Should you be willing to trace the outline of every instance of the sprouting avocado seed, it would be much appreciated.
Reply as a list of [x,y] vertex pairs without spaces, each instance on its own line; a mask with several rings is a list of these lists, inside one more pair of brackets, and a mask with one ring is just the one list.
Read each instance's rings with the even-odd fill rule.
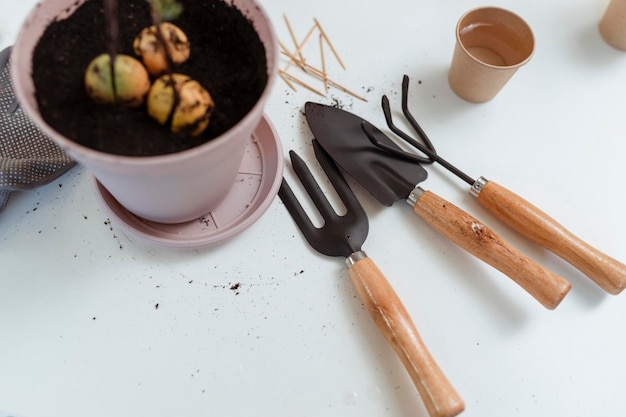
[[147,110],[149,115],[163,125],[167,123],[174,108],[176,99],[175,90],[179,90],[182,83],[191,78],[182,74],[174,73],[174,74],[162,76],[155,80],[148,93],[147,102]]
[[209,125],[211,115],[215,106],[212,98],[209,92],[198,82],[194,80],[189,80],[181,85],[179,92],[179,102],[173,114],[171,128],[173,132],[189,132],[192,136],[196,136],[202,133]]
[[[151,26],[142,30],[134,40],[133,45],[135,54],[139,56],[148,70],[150,74],[156,77],[163,74],[168,71],[167,63],[163,48],[157,37],[156,26]],[[180,28],[173,24],[168,22],[162,22],[160,26],[164,41],[166,42],[168,52],[173,64],[179,64],[184,62],[189,58],[190,52],[190,45],[187,36]]]
[[[147,103],[148,114],[163,125],[169,122],[171,131],[177,133],[187,133],[193,136],[199,135],[208,127],[211,115],[214,108],[214,103],[210,93],[198,82],[185,75],[176,73],[171,75],[164,75],[155,80],[148,94]],[[175,90],[179,94],[176,98]]]
[[101,54],[92,60],[86,69],[84,80],[86,91],[93,101],[100,104],[113,104],[128,107],[138,107],[144,103],[146,95],[150,88],[150,81],[149,76],[144,66],[136,59],[127,55],[117,55],[114,62],[115,84],[115,90],[113,87],[113,83],[111,75],[110,58],[109,54]]

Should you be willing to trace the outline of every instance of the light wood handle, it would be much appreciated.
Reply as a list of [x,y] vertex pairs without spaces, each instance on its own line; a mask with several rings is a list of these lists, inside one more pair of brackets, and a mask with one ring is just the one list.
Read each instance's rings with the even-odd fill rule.
[[548,309],[555,309],[571,288],[571,284],[560,276],[544,268],[520,252],[505,241],[489,228],[471,215],[430,191],[424,191],[413,206],[413,211],[450,240],[470,253],[508,276]]
[[381,272],[370,258],[365,257],[355,262],[348,270],[353,283],[360,297],[379,329],[401,360],[418,390],[431,417],[450,417],[455,416],[464,410],[464,402],[438,366],[425,346],[408,313],[392,287]]
[[565,260],[590,278],[608,293],[617,295],[626,287],[626,265],[601,252],[574,235],[551,217],[524,199],[502,186],[489,180],[477,196],[479,204],[520,234]]

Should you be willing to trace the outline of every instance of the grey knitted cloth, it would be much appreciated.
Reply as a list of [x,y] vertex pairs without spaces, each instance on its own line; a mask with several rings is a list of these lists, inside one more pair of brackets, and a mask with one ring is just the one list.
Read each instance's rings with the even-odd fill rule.
[[38,129],[22,110],[15,98],[10,77],[10,47],[0,52],[0,213],[4,210],[12,192],[18,190],[28,190],[48,183],[59,177],[69,170],[75,163],[68,155]]

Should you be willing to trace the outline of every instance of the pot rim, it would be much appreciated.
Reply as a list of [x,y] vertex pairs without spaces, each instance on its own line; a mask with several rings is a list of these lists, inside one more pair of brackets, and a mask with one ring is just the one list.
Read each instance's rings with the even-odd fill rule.
[[[62,135],[49,125],[42,117],[37,106],[31,106],[27,100],[19,104],[27,114],[44,133],[52,138],[65,150],[71,154],[79,154],[106,162],[112,162],[123,165],[148,165],[181,162],[199,153],[208,152],[212,149],[222,147],[234,135],[240,135],[240,130],[250,130],[245,127],[251,123],[251,119],[264,113],[259,107],[264,107],[267,99],[271,92],[277,77],[279,61],[278,46],[278,39],[270,18],[264,7],[256,0],[249,0],[267,23],[264,28],[269,36],[268,43],[263,42],[266,54],[267,81],[262,93],[254,105],[242,119],[229,129],[218,136],[200,145],[174,153],[146,156],[134,156],[115,154],[94,149],[80,144]],[[40,6],[41,1],[30,11],[20,29],[16,38],[15,45],[19,44],[19,40],[29,31],[29,23],[34,20]],[[20,48],[11,48],[11,60],[16,63],[24,60],[32,62],[32,51],[25,51]],[[27,96],[28,92],[23,89],[21,83],[14,83],[13,87],[17,98]],[[11,65],[11,74],[13,79],[17,79],[18,65]],[[225,0],[223,1],[232,5],[233,1]],[[241,13],[246,13],[240,8]],[[30,53],[31,56],[23,56]],[[29,68],[33,67],[31,62]]]

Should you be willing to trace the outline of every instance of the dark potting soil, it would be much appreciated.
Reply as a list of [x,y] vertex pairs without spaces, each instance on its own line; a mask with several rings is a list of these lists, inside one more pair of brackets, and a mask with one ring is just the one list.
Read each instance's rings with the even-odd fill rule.
[[[106,52],[104,9],[103,0],[88,0],[67,19],[53,22],[49,26],[35,49],[33,57],[33,76],[38,104],[43,117],[49,125],[66,137],[85,146],[110,153],[135,156],[150,156],[176,152],[191,148],[211,140],[235,125],[256,103],[267,83],[267,69],[264,47],[250,22],[233,6],[228,5],[221,0],[180,0],[184,8],[179,18],[173,22],[187,34],[192,47],[189,61],[176,66],[175,71],[188,75],[200,82],[211,94],[216,104],[210,125],[202,135],[193,137],[173,133],[148,116],[144,106],[137,109],[127,109],[95,104],[87,95],[84,85],[84,71],[93,57]],[[132,43],[135,36],[145,27],[152,24],[147,0],[119,0],[119,53],[133,55]]]

